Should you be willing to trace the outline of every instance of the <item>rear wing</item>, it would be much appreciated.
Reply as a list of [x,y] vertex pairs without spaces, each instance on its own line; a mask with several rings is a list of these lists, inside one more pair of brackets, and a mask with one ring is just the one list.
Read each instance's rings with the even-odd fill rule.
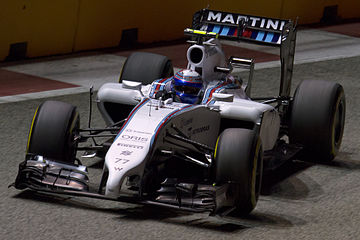
[[257,44],[278,47],[280,48],[281,74],[281,82],[279,95],[282,97],[289,97],[293,68],[296,40],[296,25],[290,20],[278,19],[256,16],[233,13],[211,10],[207,9],[203,9],[194,14],[193,18],[192,29],[203,31],[210,33],[217,34],[218,39],[224,39],[238,41],[244,41]]

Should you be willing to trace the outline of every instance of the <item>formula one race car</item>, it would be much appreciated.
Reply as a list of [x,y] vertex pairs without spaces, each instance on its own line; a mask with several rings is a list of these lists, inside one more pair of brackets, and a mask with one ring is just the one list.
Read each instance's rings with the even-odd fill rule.
[[[342,139],[345,114],[345,98],[342,86],[336,83],[316,80],[303,81],[297,88],[292,98],[290,94],[296,35],[296,26],[289,20],[272,19],[215,11],[206,9],[195,13],[192,28],[185,29],[185,33],[191,37],[190,46],[187,52],[188,67],[174,74],[171,60],[164,56],[148,53],[133,53],[125,63],[118,83],[107,83],[100,88],[97,94],[98,108],[107,125],[103,128],[80,128],[79,115],[75,107],[67,103],[46,100],[36,111],[31,125],[25,161],[21,163],[14,187],[20,189],[28,188],[37,191],[164,206],[199,212],[208,211],[214,214],[223,215],[233,211],[241,215],[249,214],[255,207],[259,196],[263,170],[271,170],[292,159],[315,159],[319,161],[330,161],[337,155]],[[237,57],[226,58],[220,43],[221,39],[261,44],[280,48],[281,72],[279,97],[270,98],[251,98],[251,86],[254,60]],[[104,165],[101,180],[95,191],[90,187],[87,169],[76,157],[79,150],[88,156],[104,157]],[[249,79],[245,81],[231,74],[236,67],[250,70]],[[109,139],[101,144],[94,140],[90,146],[87,140],[101,137]]]

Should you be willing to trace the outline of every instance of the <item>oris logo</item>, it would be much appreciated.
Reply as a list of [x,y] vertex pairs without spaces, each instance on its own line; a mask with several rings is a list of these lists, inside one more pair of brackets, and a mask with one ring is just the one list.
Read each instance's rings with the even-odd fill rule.
[[148,138],[147,137],[143,137],[132,135],[121,135],[121,139],[129,141],[138,142],[144,142],[148,141]]

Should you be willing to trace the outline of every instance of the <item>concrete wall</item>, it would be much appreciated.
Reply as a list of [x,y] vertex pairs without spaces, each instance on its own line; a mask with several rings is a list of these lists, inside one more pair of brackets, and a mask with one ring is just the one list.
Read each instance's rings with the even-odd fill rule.
[[271,1],[265,0],[241,1],[224,0],[220,1],[212,0],[184,0],[180,2],[173,0],[164,1],[160,0],[145,1],[135,0],[130,1],[118,0],[24,0],[2,0],[0,4],[0,60],[42,56],[68,53],[85,50],[118,46],[121,40],[127,39],[137,32],[137,41],[142,42],[164,41],[183,37],[183,28],[191,25],[192,15],[195,11],[208,6],[212,9],[256,15],[280,18],[286,18],[295,19],[298,15],[300,24],[317,23],[322,19],[325,7],[337,6],[336,11],[339,18],[360,18],[360,0],[275,0]]

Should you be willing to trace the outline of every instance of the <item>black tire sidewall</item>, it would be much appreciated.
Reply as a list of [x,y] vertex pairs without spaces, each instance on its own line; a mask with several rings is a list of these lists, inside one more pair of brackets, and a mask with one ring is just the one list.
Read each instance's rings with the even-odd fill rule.
[[300,144],[304,146],[303,156],[306,158],[315,158],[319,161],[331,161],[336,155],[340,145],[343,129],[341,130],[340,143],[336,146],[334,146],[333,140],[335,115],[339,107],[339,101],[344,101],[342,102],[345,112],[345,98],[342,86],[336,83],[327,81],[314,81],[308,80],[301,83],[296,90],[292,104],[291,116],[289,134],[290,142]]
[[226,129],[220,135],[216,146],[215,163],[215,180],[217,184],[230,183],[230,190],[229,195],[233,195],[235,201],[236,213],[238,215],[246,215],[252,211],[255,207],[260,193],[263,163],[262,160],[262,147],[260,138],[256,131],[247,129]]
[[79,115],[74,106],[66,103],[55,101],[47,101],[40,105],[37,111],[29,134],[28,153],[42,156],[58,162],[74,163],[76,151],[76,144],[74,141],[74,136],[77,132],[79,127]]

